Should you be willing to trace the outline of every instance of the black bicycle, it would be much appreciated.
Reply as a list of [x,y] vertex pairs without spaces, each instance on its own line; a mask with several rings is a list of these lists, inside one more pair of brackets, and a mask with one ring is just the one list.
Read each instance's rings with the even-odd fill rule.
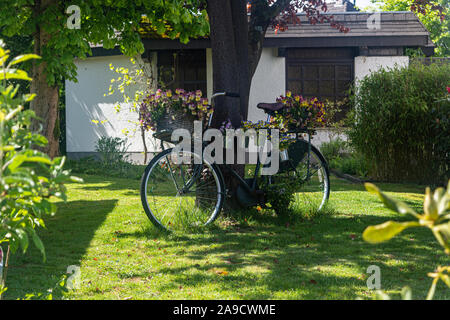
[[[286,181],[295,182],[294,200],[298,210],[321,210],[329,198],[330,188],[329,172],[327,164],[321,152],[311,144],[311,130],[287,132],[295,141],[284,151],[280,152],[280,168],[276,174],[269,176],[260,174],[262,166],[259,158],[256,164],[244,167],[254,173],[249,177],[242,177],[234,170],[233,166],[224,164],[219,167],[216,163],[212,163],[192,150],[178,151],[176,155],[177,160],[182,157],[183,161],[174,161],[174,148],[165,148],[163,141],[170,142],[171,132],[157,132],[153,136],[161,141],[161,146],[163,150],[152,159],[146,168],[141,180],[141,199],[145,212],[153,224],[162,229],[170,231],[192,227],[206,226],[214,221],[220,213],[227,194],[232,191],[226,189],[222,170],[227,170],[237,179],[239,187],[235,190],[239,203],[246,207],[267,205],[265,194],[270,186],[275,186]],[[257,106],[268,114],[268,123],[275,112],[282,110],[282,103],[261,103]],[[214,94],[211,100],[219,96],[227,96],[236,97],[236,94],[223,92]],[[212,115],[207,126],[205,130],[210,126]],[[305,133],[309,138],[304,138]]]

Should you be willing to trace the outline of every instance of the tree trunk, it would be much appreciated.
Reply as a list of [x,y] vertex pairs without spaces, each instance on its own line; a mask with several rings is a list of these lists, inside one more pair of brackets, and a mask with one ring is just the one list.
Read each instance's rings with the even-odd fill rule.
[[[58,117],[59,97],[59,89],[57,85],[51,86],[48,85],[46,73],[47,64],[43,60],[33,62],[32,73],[31,93],[36,93],[35,99],[31,102],[30,107],[36,114],[39,119],[33,120],[31,130],[38,132],[47,138],[49,143],[42,150],[52,158],[59,155],[59,141],[57,134],[56,126]],[[50,35],[43,29],[38,26],[34,38],[34,53],[38,55],[42,55],[42,49],[47,44],[50,39]],[[49,5],[44,1],[36,1],[36,5],[34,9],[34,14],[38,16],[42,7]]]
[[[233,0],[229,1],[217,0],[208,0],[208,13],[210,21],[210,34],[212,50],[213,68],[213,92],[231,92],[240,94],[240,98],[224,97],[218,97],[214,102],[215,108],[212,126],[218,128],[225,121],[229,119],[235,128],[240,127],[242,120],[246,119],[247,114],[249,90],[250,86],[247,74],[248,67],[247,44],[247,35],[240,28],[247,30],[247,24],[245,10],[245,1],[241,0]],[[232,214],[238,203],[235,192],[238,187],[238,183],[229,171],[225,169],[223,171],[229,198],[226,202],[225,211]],[[244,169],[244,165],[233,165],[233,169],[240,174]],[[244,19],[241,18],[244,13]]]
[[252,0],[251,15],[247,16],[247,0],[241,0],[208,0],[208,13],[210,20],[210,33],[213,63],[213,91],[218,92],[222,91],[239,92],[240,96],[238,109],[236,98],[217,98],[215,102],[217,106],[213,123],[214,127],[219,127],[221,123],[229,118],[235,127],[240,126],[240,120],[247,120],[248,114],[248,106],[251,82],[261,57],[265,35],[272,19],[289,5],[290,0],[279,0],[270,8],[266,0]]
[[[212,50],[213,70],[213,92],[239,92],[239,76],[238,59],[235,40],[231,6],[231,1],[215,0],[208,0],[208,14],[210,21],[210,34]],[[214,116],[212,126],[218,128],[225,120],[230,119],[234,127],[239,127],[241,120],[241,109],[239,105],[240,100],[230,97],[219,97],[214,101],[215,105]]]
[[[208,14],[210,21],[210,35],[212,51],[213,69],[213,92],[239,92],[241,98],[220,97],[216,98],[212,127],[219,128],[223,122],[229,118],[235,128],[241,127],[241,120],[247,120],[248,114],[250,88],[252,79],[261,56],[264,36],[272,18],[279,13],[279,9],[275,10],[268,6],[267,0],[252,0],[252,10],[249,24],[249,17],[247,13],[247,0],[208,0]],[[228,190],[232,190],[231,198],[228,202],[228,208],[232,209],[237,202],[235,193],[239,184],[227,170],[223,170]],[[243,177],[244,171],[244,165],[234,165],[233,169]],[[285,6],[290,2],[287,0],[281,0],[280,4]]]
[[247,120],[248,112],[249,93],[250,93],[251,78],[249,74],[249,56],[248,45],[249,41],[248,34],[248,22],[247,9],[246,5],[247,1],[243,0],[231,0],[231,7],[235,45],[237,58],[237,65],[240,100],[240,113],[242,120]]

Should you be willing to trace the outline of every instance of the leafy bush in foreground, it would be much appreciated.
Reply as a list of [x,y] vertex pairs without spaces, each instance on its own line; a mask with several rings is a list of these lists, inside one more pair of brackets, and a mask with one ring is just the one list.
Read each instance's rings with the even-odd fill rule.
[[[34,95],[18,96],[19,85],[15,86],[8,82],[12,80],[31,80],[25,71],[15,68],[16,65],[27,60],[39,58],[35,55],[22,55],[12,59],[7,63],[9,56],[9,50],[4,49],[4,44],[0,39],[0,243],[8,246],[6,257],[7,262],[10,250],[13,253],[20,249],[25,253],[31,240],[41,252],[45,261],[45,253],[44,246],[35,230],[37,227],[45,227],[43,219],[44,215],[53,215],[56,211],[56,206],[50,199],[54,197],[66,200],[64,183],[70,180],[79,181],[79,179],[69,176],[70,172],[63,169],[65,158],[61,157],[52,159],[48,156],[34,147],[44,147],[47,143],[46,138],[28,129],[35,114],[30,110],[24,110],[23,104],[34,99]],[[4,283],[0,283],[0,291]]]
[[[378,189],[375,185],[368,183],[365,184],[367,190],[372,193],[378,195],[388,209],[398,213],[411,215],[415,218],[413,221],[403,222],[388,221],[378,225],[367,227],[363,233],[363,239],[368,242],[373,243],[379,243],[389,240],[407,228],[416,227],[424,227],[430,229],[438,242],[444,249],[446,254],[450,256],[450,180],[447,189],[439,188],[432,193],[427,186],[426,193],[423,206],[424,210],[424,214],[418,214],[404,202],[392,199]],[[437,284],[440,280],[446,284],[450,289],[450,266],[438,266],[434,272],[428,274],[433,280],[427,296],[427,301],[433,298]],[[378,293],[383,298],[389,298],[386,294]]]

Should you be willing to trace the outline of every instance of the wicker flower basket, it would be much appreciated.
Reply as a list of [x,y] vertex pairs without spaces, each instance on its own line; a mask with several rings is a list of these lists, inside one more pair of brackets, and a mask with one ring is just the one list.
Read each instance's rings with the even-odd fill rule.
[[176,129],[185,129],[189,131],[189,132],[193,132],[195,119],[193,116],[183,112],[171,110],[168,110],[164,116],[159,119],[156,123],[156,132],[165,131],[173,131]]
[[202,92],[198,90],[194,92],[187,92],[182,89],[176,89],[174,93],[171,90],[163,91],[159,89],[154,93],[148,95],[140,105],[139,114],[139,119],[142,127],[147,130],[151,130],[157,134],[162,133],[165,135],[177,129],[187,129],[191,134],[194,130],[194,121],[197,120],[205,122],[211,112],[206,98],[202,98]]

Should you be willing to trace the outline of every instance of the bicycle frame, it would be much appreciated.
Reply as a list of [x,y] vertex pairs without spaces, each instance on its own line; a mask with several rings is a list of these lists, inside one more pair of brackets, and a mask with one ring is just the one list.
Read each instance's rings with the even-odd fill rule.
[[[243,178],[230,166],[225,164],[223,167],[230,171],[230,172],[237,180],[240,185],[250,193],[254,193],[256,189],[256,184],[259,171],[261,167],[261,163],[258,156],[254,174],[252,178],[248,179],[247,178],[248,182]],[[307,180],[310,176],[310,168],[311,142],[311,133],[307,130],[304,132],[308,134],[308,147],[307,170]],[[238,97],[238,94],[228,94],[225,92],[220,92],[212,95],[210,100],[212,101],[219,96],[225,96]],[[196,175],[189,180],[187,184],[184,182],[183,190],[190,187],[194,182],[193,180]],[[206,127],[204,132],[211,127],[212,118],[213,119],[214,109],[210,116]],[[266,122],[269,123],[273,117],[270,114],[267,114],[267,118]],[[299,132],[287,132],[296,134],[296,139],[300,140],[298,136]],[[162,150],[165,150],[162,139],[161,142],[161,146]],[[214,107],[211,104],[210,107]]]

